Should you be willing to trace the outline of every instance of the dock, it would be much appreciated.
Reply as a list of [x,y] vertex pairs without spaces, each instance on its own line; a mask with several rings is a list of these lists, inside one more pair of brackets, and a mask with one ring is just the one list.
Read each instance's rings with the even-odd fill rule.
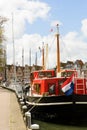
[[0,88],[0,130],[26,130],[26,126],[24,122],[22,114],[20,108],[19,104],[17,100],[17,98],[14,92],[8,90],[1,87]]

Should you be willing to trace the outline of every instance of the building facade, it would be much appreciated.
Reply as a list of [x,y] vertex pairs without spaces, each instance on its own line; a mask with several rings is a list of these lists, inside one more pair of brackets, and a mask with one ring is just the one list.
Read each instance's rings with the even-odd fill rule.
[[[31,66],[25,65],[25,67],[19,66],[17,66],[15,67],[16,71],[16,75],[15,76],[17,77],[15,77],[18,81],[26,83],[30,83],[30,76],[31,72],[36,70],[40,70],[43,68],[41,66],[37,66],[35,65]],[[10,81],[14,79],[14,73],[15,75],[14,69],[14,65],[7,65],[6,68],[6,77],[7,81]]]

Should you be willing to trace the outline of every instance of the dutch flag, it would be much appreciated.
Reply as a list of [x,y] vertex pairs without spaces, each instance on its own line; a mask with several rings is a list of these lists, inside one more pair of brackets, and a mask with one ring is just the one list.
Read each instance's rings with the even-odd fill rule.
[[75,74],[71,75],[71,77],[66,80],[62,85],[61,87],[63,92],[66,94],[64,95],[68,95],[67,96],[72,94],[74,90],[74,75]]

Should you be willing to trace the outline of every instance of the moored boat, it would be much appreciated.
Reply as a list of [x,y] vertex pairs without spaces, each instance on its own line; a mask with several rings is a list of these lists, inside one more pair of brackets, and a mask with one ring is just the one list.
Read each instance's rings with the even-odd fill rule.
[[43,70],[35,71],[31,73],[31,85],[28,97],[27,97],[26,101],[28,108],[28,109],[34,116],[35,117],[45,119],[50,118],[48,119],[61,118],[59,119],[65,118],[66,120],[66,115],[69,120],[70,116],[73,118],[79,118],[80,114],[82,116],[87,116],[86,114],[87,112],[86,110],[87,106],[87,79],[85,76],[81,75],[79,75],[77,70],[76,69],[70,70],[61,70],[60,67],[59,42],[59,34],[57,34],[57,62],[58,60],[57,67],[57,73],[55,76],[55,71],[53,70]]

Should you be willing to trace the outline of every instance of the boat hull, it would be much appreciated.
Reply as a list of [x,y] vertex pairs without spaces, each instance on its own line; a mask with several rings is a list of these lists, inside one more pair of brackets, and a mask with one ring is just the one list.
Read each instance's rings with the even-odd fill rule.
[[[85,118],[87,118],[87,95],[73,95],[67,96],[64,95],[60,96],[55,96],[39,97],[31,97],[27,98],[30,100],[26,101],[26,102],[28,106],[28,110],[31,112],[33,117],[37,119],[44,120],[50,120],[55,121],[53,120],[55,119],[59,119],[58,121],[61,120],[59,121],[63,120],[67,120],[66,121],[70,119],[75,120],[73,119],[78,120],[80,117],[80,119]],[[56,121],[58,120],[55,120]]]

